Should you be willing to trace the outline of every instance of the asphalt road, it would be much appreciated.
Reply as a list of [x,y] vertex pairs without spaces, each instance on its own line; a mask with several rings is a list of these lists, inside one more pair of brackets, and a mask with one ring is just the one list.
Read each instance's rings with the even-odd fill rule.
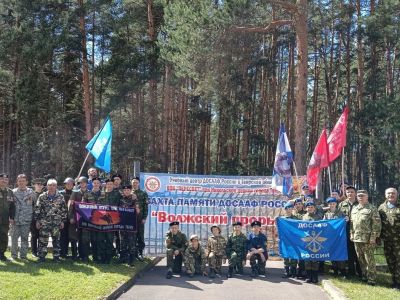
[[[283,270],[283,261],[267,261],[267,273],[266,277],[258,277],[253,279],[249,276],[250,272],[250,268],[246,266],[244,275],[240,277],[236,276],[227,280],[226,276],[219,278],[210,279],[206,277],[197,276],[193,278],[183,275],[176,275],[171,279],[165,279],[166,267],[166,258],[162,261],[138,278],[134,286],[118,299],[157,300],[155,299],[191,300],[200,299],[204,300],[208,299],[247,300],[261,300],[270,299],[295,300],[310,299],[327,300],[330,298],[319,285],[308,284],[301,280],[293,279],[285,279],[281,278]],[[227,273],[227,268],[225,265],[222,272]]]

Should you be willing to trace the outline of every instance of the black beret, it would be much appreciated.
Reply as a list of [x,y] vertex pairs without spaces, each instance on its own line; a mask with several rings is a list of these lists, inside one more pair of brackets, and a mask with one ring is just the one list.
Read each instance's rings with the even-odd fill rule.
[[242,226],[242,223],[239,221],[235,222],[231,225],[234,226]]
[[0,177],[3,178],[9,178],[8,175],[9,174],[4,173],[0,173]]
[[117,177],[121,179],[122,179],[122,176],[121,175],[117,173],[117,174],[112,175],[111,179],[113,180]]
[[136,180],[140,181],[140,178],[136,176],[135,178],[134,176],[132,180]]
[[170,222],[169,225],[170,227],[175,225],[179,225],[179,222],[177,221],[173,221],[175,222]]
[[98,177],[93,177],[95,178],[92,178],[91,182],[92,180],[92,182],[97,180],[98,181],[102,182],[100,181],[102,180]]
[[36,178],[32,180],[32,183],[35,184],[40,184],[45,185],[43,184],[47,181],[43,178]]
[[122,189],[132,189],[132,185],[124,185],[123,184]]
[[260,226],[262,225],[261,222],[257,221],[253,221],[251,224],[251,227],[258,226],[262,227]]
[[113,180],[108,178],[104,181],[106,182],[104,183],[113,182]]

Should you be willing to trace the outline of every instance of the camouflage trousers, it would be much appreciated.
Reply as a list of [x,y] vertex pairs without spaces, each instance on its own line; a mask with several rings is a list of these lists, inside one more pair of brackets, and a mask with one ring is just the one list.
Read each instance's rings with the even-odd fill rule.
[[98,256],[100,260],[110,260],[112,257],[114,253],[114,248],[113,244],[114,236],[114,232],[96,232],[95,237],[96,235],[96,251],[95,251]]
[[298,261],[299,260],[289,258],[284,258],[284,267],[295,267],[296,269]]
[[184,258],[184,265],[186,269],[186,271],[190,271],[193,274],[201,274],[201,273],[206,270],[202,270],[202,260],[201,256],[197,255],[185,255]]
[[375,246],[368,243],[354,242],[355,248],[356,253],[359,261],[362,273],[362,276],[367,278],[369,282],[373,282],[374,284],[376,277],[376,267],[374,254]]
[[[29,245],[29,240],[30,224],[19,225],[13,224],[10,229],[11,241],[11,255],[14,259],[18,257],[18,250],[19,250],[21,259],[22,258],[26,258],[27,256]],[[21,245],[20,249],[18,249],[18,241],[20,237],[21,239]]]
[[1,255],[6,251],[8,244],[8,237],[9,225],[8,223],[6,224],[0,224],[0,255]]
[[137,240],[136,232],[122,231],[120,233],[120,246],[121,256],[137,255],[136,239]]
[[172,249],[167,249],[167,267],[168,269],[172,269],[174,273],[180,273],[182,268],[183,255],[180,252],[178,255],[174,255],[174,250]]
[[242,263],[244,260],[242,253],[238,253],[234,251],[233,250],[228,258],[228,262],[230,267],[238,267],[238,269],[242,269],[243,267]]
[[40,258],[44,258],[47,254],[47,250],[49,238],[51,235],[52,240],[53,250],[53,257],[56,258],[60,256],[60,230],[59,226],[54,226],[52,227],[44,227],[40,228],[39,232],[38,247],[38,255]]
[[385,241],[384,244],[384,252],[386,259],[389,271],[391,274],[395,282],[400,283],[400,241]]
[[320,262],[318,261],[305,261],[305,270],[308,271],[317,271],[319,270],[319,266]]
[[217,273],[221,271],[222,264],[223,258],[223,256],[215,255],[215,253],[214,252],[210,252],[208,256],[208,260],[209,266],[210,268],[215,270]]
[[[266,262],[268,258],[268,255],[265,253],[261,254],[252,254],[250,258],[250,265],[253,271],[257,269],[259,274],[265,274],[265,270]],[[263,255],[265,259],[264,261],[261,256],[262,255]]]

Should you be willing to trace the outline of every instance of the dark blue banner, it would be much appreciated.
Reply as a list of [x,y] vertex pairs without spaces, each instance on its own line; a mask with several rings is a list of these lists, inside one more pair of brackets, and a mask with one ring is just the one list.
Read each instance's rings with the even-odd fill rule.
[[316,261],[342,261],[347,260],[348,256],[347,251],[346,222],[344,218],[339,219],[316,221],[305,221],[289,219],[281,217],[277,219],[277,226],[280,240],[279,244],[281,256],[287,258]]

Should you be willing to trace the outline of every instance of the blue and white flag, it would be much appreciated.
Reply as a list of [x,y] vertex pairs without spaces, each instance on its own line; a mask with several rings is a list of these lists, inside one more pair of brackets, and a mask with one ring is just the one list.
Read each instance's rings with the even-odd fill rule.
[[108,174],[111,170],[111,155],[112,133],[112,126],[111,119],[108,117],[103,126],[89,142],[86,146],[86,149],[93,155],[96,160],[95,162],[95,166],[103,170]]
[[288,258],[315,261],[322,261],[326,260],[333,261],[344,261],[348,259],[347,248],[346,223],[345,218],[317,221],[304,221],[285,218],[280,218],[277,218],[277,225],[279,237],[279,245],[280,253],[283,258]]
[[280,127],[275,159],[274,167],[273,172],[272,187],[279,191],[284,195],[289,196],[293,193],[293,187],[291,169],[291,165],[293,162],[293,155],[285,130],[283,122]]

